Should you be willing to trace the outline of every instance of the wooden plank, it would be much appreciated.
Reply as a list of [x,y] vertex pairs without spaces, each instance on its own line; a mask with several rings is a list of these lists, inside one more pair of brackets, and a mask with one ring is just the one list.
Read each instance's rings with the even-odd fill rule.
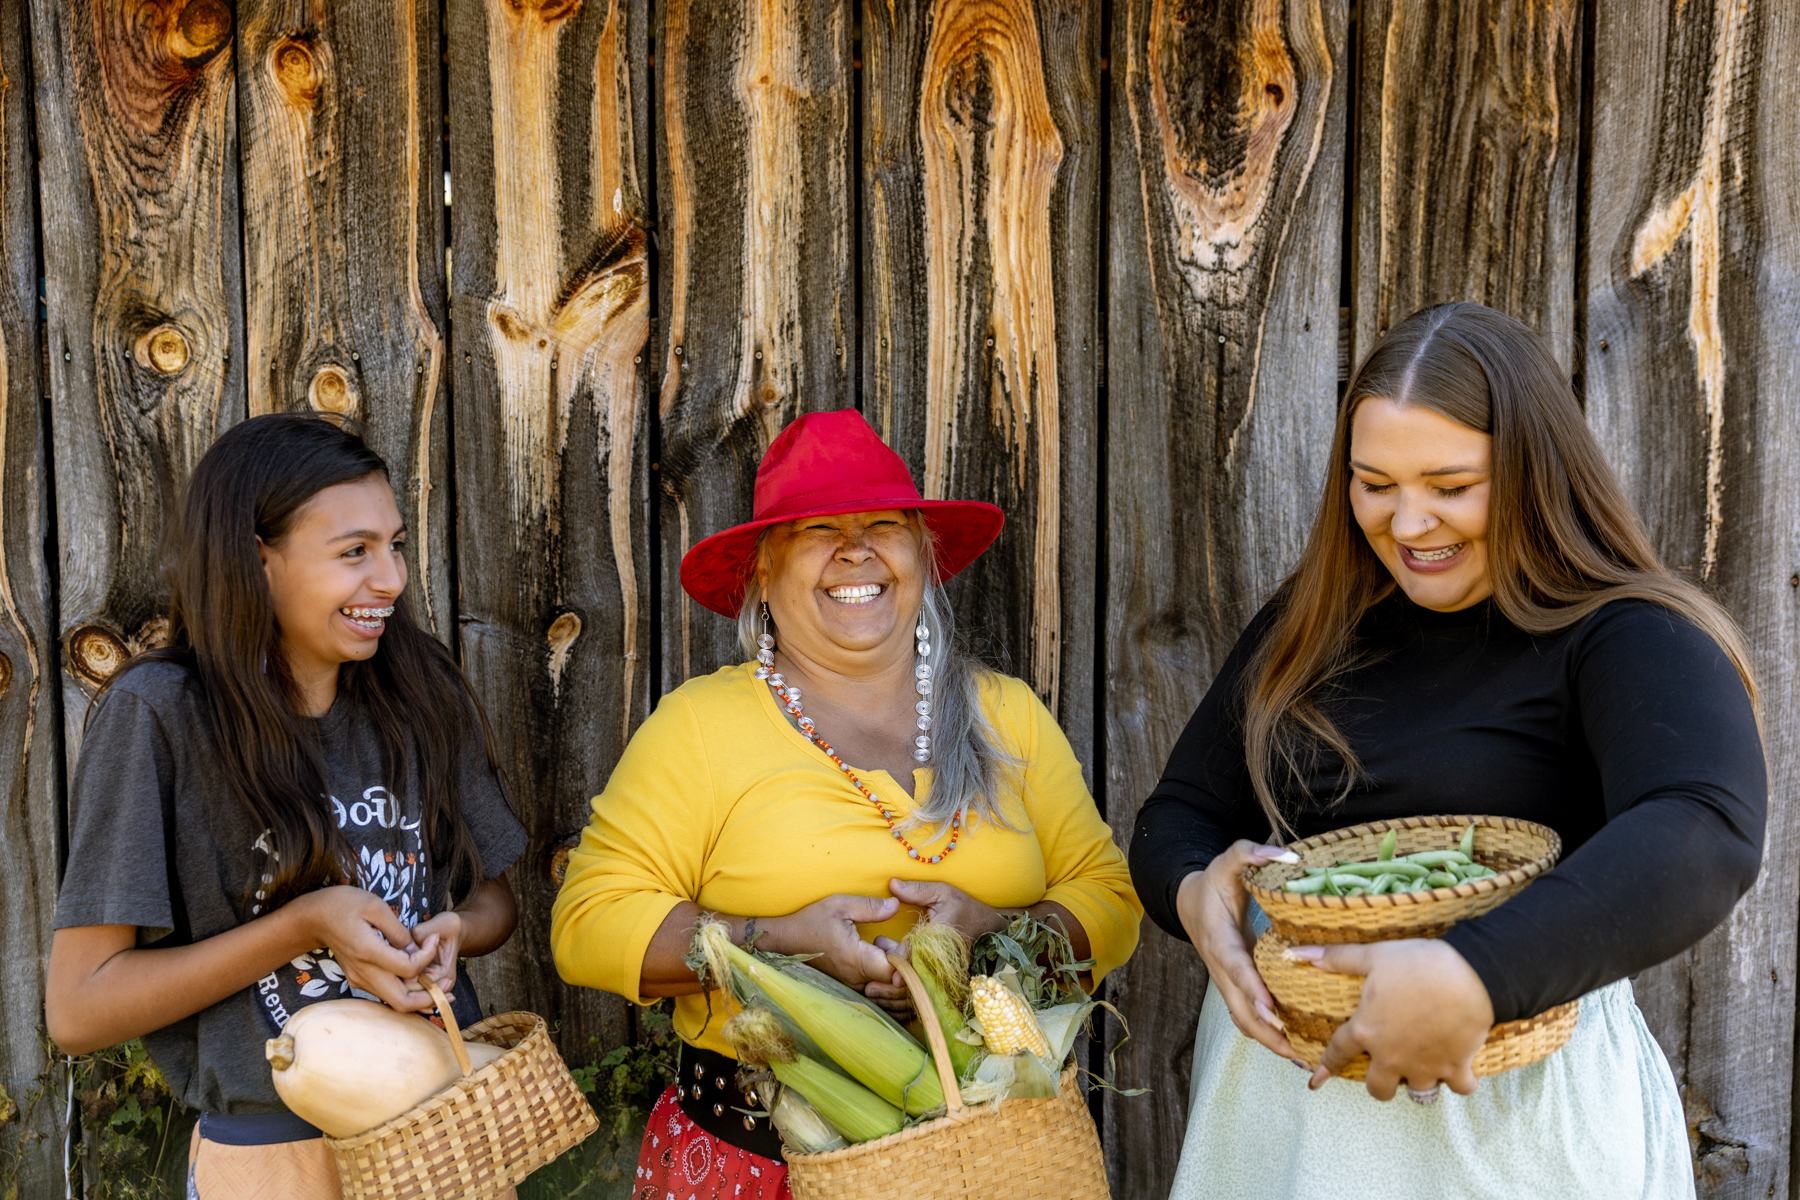
[[1788,1196],[1793,1183],[1790,1140],[1794,1058],[1797,884],[1793,865],[1800,852],[1800,486],[1800,351],[1792,332],[1800,323],[1800,240],[1790,182],[1800,168],[1800,130],[1790,66],[1800,54],[1800,32],[1783,6],[1727,0],[1655,8],[1602,0],[1596,11],[1585,362],[1587,415],[1672,567],[1701,581],[1728,606],[1751,640],[1763,698],[1771,804],[1762,878],[1725,925],[1684,956],[1637,977],[1637,998],[1683,1089],[1702,1197]]
[[167,5],[64,0],[32,6],[50,384],[54,413],[65,744],[73,765],[91,692],[132,650],[159,643],[166,629],[160,563],[164,517],[191,469],[220,430],[243,416],[242,332],[231,10],[220,0],[189,0]]
[[755,469],[773,434],[803,411],[850,406],[850,342],[854,317],[852,199],[848,191],[850,88],[850,11],[838,0],[745,0],[697,7],[687,0],[659,4],[661,102],[657,161],[661,265],[661,363],[659,488],[664,589],[663,686],[743,660],[734,627],[689,601],[678,584],[680,557],[698,539],[750,517]]
[[1421,307],[1450,300],[1475,300],[1503,310],[1546,333],[1565,367],[1573,362],[1575,229],[1580,121],[1580,0],[1455,0],[1366,0],[1361,6],[1354,250],[1354,359],[1359,363],[1382,331]]
[[30,136],[27,5],[21,0],[0,0],[0,798],[0,875],[8,884],[0,893],[0,1010],[12,1015],[0,1032],[0,1084],[12,1101],[11,1122],[0,1122],[0,1184],[14,1185],[25,1198],[60,1194],[56,1098],[44,1093],[33,1110],[34,1079],[49,1066],[38,1033],[58,873],[59,803],[55,751],[57,689],[48,566],[43,554],[47,519],[38,343],[35,175]]
[[451,81],[453,387],[457,444],[457,522],[463,659],[489,711],[516,807],[531,840],[510,876],[521,907],[518,931],[502,951],[476,964],[476,981],[489,1007],[528,1007],[550,1019],[572,1061],[591,1060],[590,1038],[617,1045],[630,1028],[624,1000],[563,985],[551,965],[549,914],[559,882],[549,871],[554,850],[580,828],[648,700],[648,576],[645,347],[650,307],[644,198],[646,5],[627,1],[526,7],[503,0],[452,0],[447,9]]
[[1084,762],[1091,766],[1097,413],[1100,10],[1079,0],[1005,0],[978,6],[941,0],[934,5],[865,7],[864,240],[864,412],[917,473],[926,496],[989,500],[1007,512],[1007,525],[996,545],[951,586],[952,604],[983,656],[1028,680],[1058,714]]
[[296,0],[248,0],[238,6],[237,55],[242,66],[240,96],[248,400],[250,413],[312,408],[352,416],[362,423],[373,446],[387,459],[410,531],[411,583],[417,617],[444,638],[452,637],[443,346],[444,309],[441,140],[437,135],[440,90],[437,5],[413,0],[323,6]]
[[[1154,788],[1173,743],[1244,625],[1294,563],[1310,525],[1334,417],[1346,106],[1346,12],[1340,0],[1235,0],[1199,10],[1155,0],[1124,0],[1114,11],[1108,387],[1108,530],[1105,711],[1108,814],[1123,845],[1140,802]],[[1138,955],[1113,980],[1113,995],[1134,1031],[1117,1055],[1122,1081],[1154,1089],[1147,1097],[1107,1100],[1105,1138],[1114,1194],[1158,1198],[1168,1193],[1185,1130],[1192,1039],[1206,977],[1196,954],[1148,924]]]

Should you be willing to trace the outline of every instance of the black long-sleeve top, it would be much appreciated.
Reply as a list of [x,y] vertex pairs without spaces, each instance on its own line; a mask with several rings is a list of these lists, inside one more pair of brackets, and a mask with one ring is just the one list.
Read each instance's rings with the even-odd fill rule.
[[[1637,600],[1613,601],[1565,631],[1533,637],[1508,622],[1491,601],[1449,615],[1423,609],[1396,593],[1372,608],[1357,628],[1359,664],[1328,689],[1320,703],[1356,751],[1362,768],[1347,797],[1331,805],[1342,786],[1342,761],[1320,753],[1304,778],[1287,785],[1288,819],[1301,837],[1372,820],[1434,814],[1505,815],[1546,824],[1563,837],[1563,857],[1556,868],[1489,914],[1459,924],[1444,936],[1483,979],[1499,1022],[1527,1017],[1681,953],[1720,923],[1758,875],[1763,843],[1767,787],[1762,749],[1749,697],[1727,655],[1700,629],[1661,606]],[[1239,838],[1267,840],[1271,829],[1249,783],[1242,724],[1246,669],[1275,615],[1273,602],[1253,619],[1176,744],[1161,782],[1140,810],[1130,850],[1130,871],[1148,914],[1170,935],[1186,939],[1174,905],[1179,883]]]

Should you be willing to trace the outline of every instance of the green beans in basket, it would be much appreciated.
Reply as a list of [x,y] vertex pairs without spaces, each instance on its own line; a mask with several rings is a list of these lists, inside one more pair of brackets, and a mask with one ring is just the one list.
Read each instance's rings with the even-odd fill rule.
[[1475,827],[1472,823],[1465,829],[1456,849],[1430,850],[1396,858],[1397,832],[1390,829],[1379,844],[1377,859],[1358,862],[1343,861],[1332,867],[1308,867],[1304,877],[1283,884],[1285,891],[1298,894],[1324,894],[1344,896],[1394,894],[1454,886],[1470,880],[1495,876],[1495,871],[1474,861],[1471,857]]

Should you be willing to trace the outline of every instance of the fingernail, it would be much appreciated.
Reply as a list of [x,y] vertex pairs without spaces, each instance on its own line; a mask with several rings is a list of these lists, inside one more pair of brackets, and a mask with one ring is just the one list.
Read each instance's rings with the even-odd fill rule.
[[1324,1082],[1330,1078],[1330,1073],[1321,1067],[1317,1069],[1311,1078],[1309,1079],[1308,1086],[1310,1090],[1317,1090]]
[[1316,964],[1323,958],[1324,948],[1319,946],[1296,946],[1288,949],[1288,953],[1291,957]]
[[1299,1068],[1310,1073],[1314,1070],[1313,1066],[1302,1059],[1296,1058],[1288,1060]]
[[1259,847],[1259,853],[1272,861],[1287,864],[1297,864],[1302,861],[1296,853],[1276,847],[1268,846]]
[[1277,1015],[1261,1002],[1257,1002],[1255,1008],[1259,1016],[1267,1023],[1277,1028],[1285,1031],[1285,1025]]

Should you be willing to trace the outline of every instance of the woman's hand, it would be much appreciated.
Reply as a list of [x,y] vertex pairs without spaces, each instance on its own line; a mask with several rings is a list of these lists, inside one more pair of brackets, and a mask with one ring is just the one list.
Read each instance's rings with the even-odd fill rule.
[[458,911],[448,911],[414,925],[412,931],[417,953],[425,953],[430,947],[430,960],[422,967],[422,975],[431,978],[449,999],[454,999],[453,988],[456,980],[458,959],[465,932],[463,917]]
[[883,950],[863,939],[857,925],[878,923],[891,919],[899,909],[898,900],[836,893],[808,905],[787,916],[761,919],[756,923],[767,935],[758,939],[758,947],[781,953],[818,955],[810,964],[853,988],[863,990],[872,982],[890,985],[900,982]]
[[[918,881],[890,879],[890,890],[899,901],[924,909],[926,919],[954,927],[969,942],[985,933],[1005,930],[1010,922],[1007,915],[954,886],[938,881]],[[888,981],[871,981],[862,988],[865,995],[874,1000],[901,1021],[909,1020],[915,1012],[910,995],[898,973],[894,972]],[[899,951],[900,945],[887,937],[876,937],[874,945],[884,953]]]
[[1442,1082],[1461,1095],[1473,1094],[1478,1084],[1472,1065],[1494,1021],[1492,1004],[1482,980],[1455,949],[1439,939],[1408,939],[1370,944],[1294,947],[1291,953],[1329,972],[1366,976],[1358,1010],[1335,1032],[1309,1085],[1316,1089],[1363,1051],[1370,1054],[1367,1091],[1378,1100],[1391,1100],[1402,1080],[1420,1092]]
[[415,925],[411,932],[420,953],[431,950],[431,961],[423,970],[453,1000],[459,957],[474,957],[491,952],[508,940],[516,923],[516,902],[506,877],[502,874],[476,887],[455,910],[443,913]]
[[308,946],[329,948],[352,987],[368,992],[398,1011],[425,1011],[435,1006],[431,996],[416,983],[419,972],[431,964],[437,950],[437,936],[427,934],[424,944],[415,945],[414,936],[382,900],[362,888],[346,885],[320,889],[290,901],[308,933]]
[[890,892],[902,902],[923,909],[928,920],[953,926],[970,942],[985,933],[1005,931],[1010,922],[1010,917],[953,885],[936,881],[914,881],[895,878],[890,880]]
[[1246,866],[1263,866],[1286,853],[1279,848],[1240,839],[1215,858],[1205,870],[1189,874],[1181,883],[1177,898],[1177,908],[1182,924],[1224,1000],[1235,1024],[1243,1033],[1285,1058],[1305,1066],[1289,1043],[1274,1010],[1274,1002],[1255,967],[1251,952],[1252,939],[1247,928],[1248,897],[1241,876]]

